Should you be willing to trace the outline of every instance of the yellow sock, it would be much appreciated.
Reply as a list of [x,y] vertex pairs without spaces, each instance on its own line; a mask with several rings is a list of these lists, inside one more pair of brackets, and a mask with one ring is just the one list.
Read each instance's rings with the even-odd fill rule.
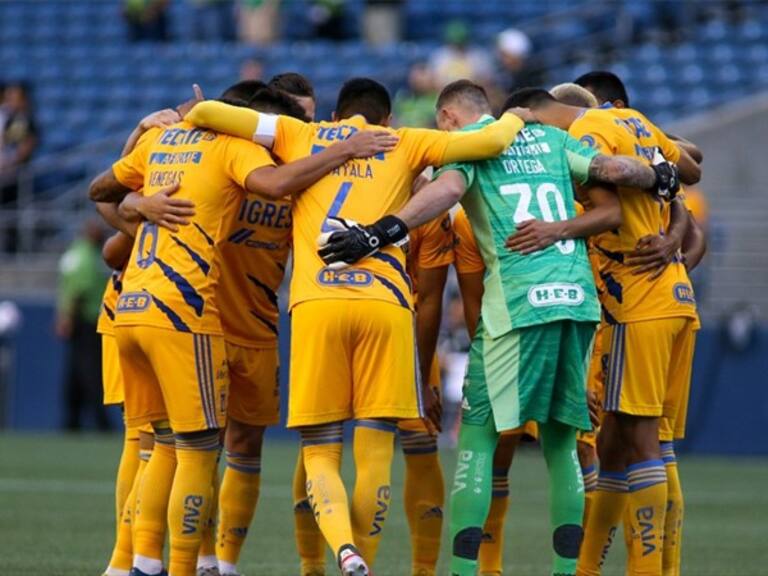
[[124,442],[117,474],[115,496],[116,516],[116,531],[119,532],[124,508],[129,495],[132,489],[139,465],[139,430],[135,427],[125,429]]
[[220,561],[228,564],[226,572],[234,572],[257,505],[260,490],[261,470],[261,458],[239,455],[228,451],[226,455],[226,468],[223,478],[219,500],[219,519],[217,554]]
[[595,492],[597,488],[598,474],[597,468],[595,464],[586,467],[582,467],[582,475],[584,483],[585,501],[583,526],[587,526],[587,520],[589,516],[591,506],[594,499]]
[[681,560],[682,534],[684,514],[684,503],[682,490],[673,442],[663,442],[661,446],[661,453],[665,466],[667,478],[667,504],[664,531],[663,556],[663,576],[679,576],[681,572]]
[[116,570],[130,571],[132,566],[133,554],[133,542],[132,533],[134,524],[133,520],[136,497],[143,473],[147,463],[145,460],[141,459],[139,463],[131,490],[124,504],[123,512],[111,558],[109,562],[109,568]]
[[504,528],[509,502],[509,491],[508,470],[505,468],[493,469],[493,487],[491,504],[483,530],[483,535],[478,557],[478,573],[482,576],[494,576],[502,574],[503,561]]
[[[137,493],[134,518],[135,523],[133,537],[134,555],[157,562],[162,566],[163,550],[166,530],[168,501],[176,469],[176,455],[172,430],[168,428],[157,428],[155,434],[155,442],[151,457],[144,470]],[[137,563],[137,558],[134,558],[134,566],[141,568]]]
[[325,576],[325,540],[316,521],[307,495],[306,484],[306,475],[302,451],[299,450],[293,481],[294,532],[297,549],[301,564],[300,576]]
[[198,554],[205,522],[212,500],[212,488],[211,481],[218,457],[220,439],[217,429],[192,434],[176,435],[176,451],[178,464],[169,500],[168,511],[168,523],[170,548],[168,576],[195,576]]
[[628,504],[633,542],[632,572],[638,576],[658,576],[662,571],[663,534],[667,501],[667,492],[666,473],[663,461],[659,459],[635,463],[627,467],[627,475],[629,487]]
[[353,545],[354,541],[352,531],[349,506],[346,491],[342,480],[340,471],[343,447],[343,432],[341,422],[302,428],[302,449],[307,479],[306,486],[309,502],[323,536],[337,558],[342,547]]
[[355,544],[369,567],[373,566],[381,538],[383,527],[389,512],[391,496],[391,465],[394,453],[394,436],[397,428],[394,423],[378,420],[359,420],[355,422],[354,443],[354,452],[356,479],[351,508],[351,518]]
[[635,559],[637,553],[633,538],[631,516],[630,509],[627,507],[623,516],[622,521],[623,525],[622,529],[623,537],[626,549],[626,560],[625,575],[630,576],[633,574]]
[[422,576],[432,576],[435,572],[439,555],[443,520],[444,481],[437,449],[437,439],[425,432],[400,430],[400,437],[405,460],[405,477],[404,504],[410,530],[412,553],[412,574]]
[[217,523],[217,516],[219,513],[219,500],[220,482],[218,465],[221,454],[219,450],[217,457],[217,464],[214,468],[212,479],[211,498],[207,517],[204,523],[197,563],[197,568],[217,568],[218,564],[216,553]]
[[628,493],[628,487],[626,474],[622,472],[615,472],[601,471],[598,476],[597,485],[584,529],[584,537],[580,551],[576,574],[580,576],[599,576],[606,556],[622,518],[627,503]]

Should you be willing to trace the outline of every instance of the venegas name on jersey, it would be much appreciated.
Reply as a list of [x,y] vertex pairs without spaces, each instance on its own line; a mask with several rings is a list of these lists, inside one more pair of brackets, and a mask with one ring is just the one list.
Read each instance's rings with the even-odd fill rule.
[[546,283],[544,284],[534,285],[529,288],[527,296],[530,304],[535,307],[539,308],[557,305],[574,306],[578,306],[584,302],[585,297],[583,288],[577,284],[569,283]]

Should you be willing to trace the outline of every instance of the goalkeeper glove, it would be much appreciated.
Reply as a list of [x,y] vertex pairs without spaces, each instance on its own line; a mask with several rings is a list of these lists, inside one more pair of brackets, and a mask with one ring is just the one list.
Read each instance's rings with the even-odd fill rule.
[[408,229],[405,223],[394,215],[387,215],[371,225],[363,226],[351,220],[337,217],[330,217],[326,219],[327,226],[333,229],[329,232],[324,232],[318,239],[318,254],[331,269],[340,269],[345,267],[373,254],[388,245],[402,246],[408,239]]
[[658,147],[656,147],[651,167],[654,171],[656,176],[656,181],[654,187],[655,194],[657,197],[667,201],[674,199],[680,189],[679,171],[676,165],[667,161],[661,153]]

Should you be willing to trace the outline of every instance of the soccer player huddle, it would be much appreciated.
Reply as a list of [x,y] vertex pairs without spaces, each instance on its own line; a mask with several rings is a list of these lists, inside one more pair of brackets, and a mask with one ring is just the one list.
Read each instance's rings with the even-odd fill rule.
[[[294,521],[301,576],[324,576],[327,544],[343,576],[370,576],[391,504],[390,473],[397,435],[405,457],[405,504],[411,536],[412,576],[435,575],[440,549],[446,491],[436,443],[441,419],[439,368],[435,354],[448,266],[455,265],[472,343],[464,386],[457,461],[448,507],[450,575],[501,575],[509,470],[517,443],[524,434],[539,439],[549,474],[553,575],[598,575],[619,524],[624,524],[629,574],[679,574],[684,504],[672,444],[684,434],[697,316],[688,272],[704,256],[704,237],[686,207],[680,185],[699,181],[701,154],[692,143],[665,134],[630,105],[620,78],[596,71],[550,91],[528,87],[510,95],[497,119],[482,87],[464,79],[445,86],[436,103],[436,129],[392,128],[389,92],[374,79],[352,78],[340,89],[332,121],[314,121],[314,93],[307,79],[295,73],[235,84],[214,101],[200,94],[175,110],[162,110],[143,119],[128,139],[121,158],[93,181],[89,192],[103,218],[117,230],[104,247],[104,257],[115,271],[106,289],[99,331],[103,334],[105,403],[123,404],[126,430],[116,489],[117,536],[105,576],[238,576],[238,560],[258,502],[264,430],[279,421],[278,292],[292,253],[290,299],[291,340],[288,426],[299,431],[301,446],[293,482]],[[354,423],[355,486],[349,497],[340,472],[346,420]],[[162,557],[167,532],[170,550],[167,571]],[[218,478],[221,453],[227,467]]]

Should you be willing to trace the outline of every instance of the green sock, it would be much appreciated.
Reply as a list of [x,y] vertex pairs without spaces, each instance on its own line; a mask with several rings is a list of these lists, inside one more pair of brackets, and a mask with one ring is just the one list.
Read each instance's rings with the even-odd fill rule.
[[583,536],[582,524],[585,498],[583,481],[576,450],[576,429],[555,420],[539,426],[542,449],[549,473],[550,487],[550,517],[553,534],[554,559],[552,574],[558,576],[569,576],[575,574],[579,550]]
[[450,500],[450,530],[452,546],[451,572],[452,576],[474,576],[477,568],[477,559],[482,537],[483,527],[490,507],[492,491],[492,471],[493,457],[499,436],[494,427],[493,418],[489,416],[487,423],[481,426],[462,423],[459,436],[458,459]]

